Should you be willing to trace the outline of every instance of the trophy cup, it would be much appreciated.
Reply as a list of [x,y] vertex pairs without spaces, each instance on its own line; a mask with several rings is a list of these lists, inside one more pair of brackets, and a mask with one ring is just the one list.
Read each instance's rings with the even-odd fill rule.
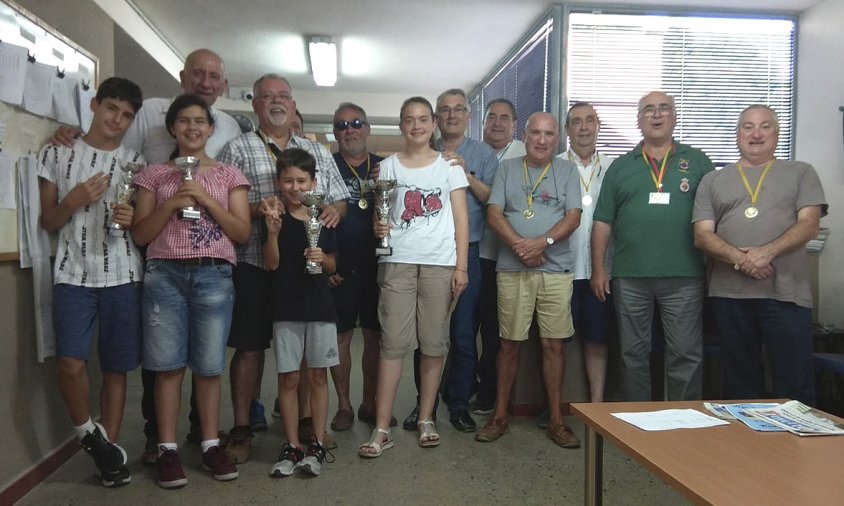
[[[322,226],[322,224],[318,219],[320,208],[323,204],[325,200],[325,194],[314,191],[300,192],[300,200],[308,209],[310,218],[305,225],[306,234],[310,248],[317,248],[318,242]],[[306,261],[306,269],[309,274],[318,274],[322,273],[322,266],[312,261]]]
[[[378,200],[376,210],[380,224],[389,225],[390,214],[391,210],[389,198],[391,193],[397,186],[397,181],[393,179],[379,179],[375,181],[375,191],[378,196]],[[388,256],[392,255],[392,248],[389,243],[389,234],[379,240],[378,244],[375,251],[376,255],[383,256]]]
[[[134,177],[146,166],[133,162],[128,162],[121,167],[122,171],[116,197],[116,205],[131,203],[130,202],[134,193],[133,183]],[[113,222],[113,214],[110,218],[107,228],[110,235],[122,236],[125,230],[120,224]]]
[[[198,168],[200,161],[198,157],[186,156],[176,158],[175,163],[177,168],[183,175],[183,181],[194,181],[193,172]],[[192,206],[189,206],[181,209],[178,214],[179,219],[185,220],[196,221],[200,219],[200,211]]]

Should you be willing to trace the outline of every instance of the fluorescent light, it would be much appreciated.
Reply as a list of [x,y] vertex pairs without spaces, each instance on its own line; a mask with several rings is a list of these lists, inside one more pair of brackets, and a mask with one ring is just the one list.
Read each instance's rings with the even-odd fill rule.
[[309,39],[309,50],[311,65],[314,81],[317,86],[334,86],[337,79],[337,55],[336,46],[330,37],[320,36],[316,36]]

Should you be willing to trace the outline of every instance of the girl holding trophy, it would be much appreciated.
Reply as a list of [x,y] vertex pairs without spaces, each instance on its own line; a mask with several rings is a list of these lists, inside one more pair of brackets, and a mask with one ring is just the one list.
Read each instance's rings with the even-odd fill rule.
[[389,429],[392,410],[405,356],[418,346],[421,352],[420,372],[421,383],[418,431],[420,447],[433,447],[440,443],[432,417],[445,356],[448,350],[450,313],[459,295],[467,287],[468,215],[465,191],[468,182],[461,168],[452,166],[429,144],[437,123],[430,102],[420,96],[405,100],[400,112],[400,129],[405,139],[403,150],[381,162],[379,181],[395,181],[395,189],[388,193],[389,215],[388,224],[375,217],[374,232],[379,239],[389,236],[390,247],[382,247],[378,273],[380,296],[378,312],[382,330],[376,401],[376,427],[369,440],[359,447],[361,457],[376,457],[394,444]]
[[205,146],[213,130],[213,119],[209,106],[199,96],[183,95],[174,100],[166,115],[165,124],[178,143],[169,163],[149,167],[136,177],[135,184],[139,188],[132,232],[136,244],[148,245],[146,275],[142,298],[143,362],[145,368],[156,372],[155,399],[159,437],[159,454],[156,471],[158,483],[165,488],[181,487],[187,483],[177,450],[176,433],[181,388],[186,366],[191,366],[196,387],[196,400],[202,428],[202,465],[219,480],[237,479],[238,472],[219,446],[218,432],[221,389],[220,376],[225,368],[225,354],[233,303],[232,266],[236,263],[235,244],[246,243],[250,233],[250,220],[247,199],[248,182],[237,167],[220,164],[206,155]]

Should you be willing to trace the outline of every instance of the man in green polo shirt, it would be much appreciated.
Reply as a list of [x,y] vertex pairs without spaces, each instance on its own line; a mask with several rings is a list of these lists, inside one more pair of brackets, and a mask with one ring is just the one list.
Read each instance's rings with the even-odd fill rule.
[[[676,117],[673,97],[655,90],[641,98],[638,105],[638,124],[644,139],[633,150],[615,160],[606,173],[594,214],[592,237],[592,291],[602,301],[612,289],[617,313],[622,361],[622,395],[626,401],[646,401],[651,399],[650,361],[652,326],[655,306],[659,308],[665,336],[666,400],[700,399],[702,392],[702,320],[704,289],[704,265],[701,252],[694,247],[691,219],[696,190],[702,177],[714,169],[711,160],[700,150],[673,140]],[[607,247],[611,238],[614,244],[612,283],[604,266]]]

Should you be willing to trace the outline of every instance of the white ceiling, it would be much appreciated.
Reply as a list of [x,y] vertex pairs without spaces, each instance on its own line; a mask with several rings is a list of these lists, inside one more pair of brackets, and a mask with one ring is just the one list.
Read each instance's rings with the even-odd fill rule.
[[[374,115],[394,116],[401,100],[413,94],[433,98],[443,89],[454,87],[473,88],[555,2],[547,0],[434,0],[421,1],[389,0],[158,0],[94,0],[137,40],[139,20],[124,16],[127,6],[143,15],[157,37],[172,49],[168,56],[165,46],[149,38],[138,41],[171,72],[179,68],[178,60],[197,47],[208,47],[219,53],[226,63],[226,72],[231,87],[248,87],[262,73],[277,72],[290,78],[300,108],[310,113],[327,114],[342,100],[357,101]],[[613,4],[654,6],[658,9],[695,6],[700,11],[719,12],[729,8],[757,12],[799,13],[823,0],[612,0]],[[310,76],[304,40],[305,35],[329,35],[339,42],[340,70],[336,87],[328,89],[315,87]],[[573,2],[595,5],[608,5],[597,0]],[[227,107],[249,106],[244,102]]]

